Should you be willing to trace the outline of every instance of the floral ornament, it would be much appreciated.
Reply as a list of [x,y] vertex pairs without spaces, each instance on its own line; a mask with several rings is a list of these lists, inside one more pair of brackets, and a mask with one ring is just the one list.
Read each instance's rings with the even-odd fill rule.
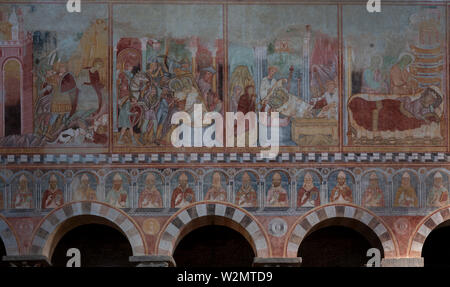
[[322,169],[321,173],[324,175],[326,175],[330,172],[329,171],[327,168],[323,168],[325,169]]
[[34,176],[38,178],[42,177],[43,173],[42,171],[38,169],[39,170],[34,171],[33,174]]
[[266,174],[267,170],[266,168],[260,168],[259,167],[258,172],[261,176]]
[[360,168],[355,168],[354,170],[354,174],[359,175],[363,172],[362,171]]
[[73,172],[69,170],[68,170],[64,172],[64,177],[67,178],[72,178],[73,176]]
[[100,169],[97,173],[98,175],[104,177],[102,176],[106,176],[104,175],[108,172],[104,169]]
[[169,168],[167,168],[163,170],[163,174],[166,176],[170,176],[172,174],[172,170]]
[[234,176],[236,173],[237,172],[236,169],[232,168],[230,168],[226,170],[226,172],[230,177],[234,177]]
[[131,176],[135,177],[138,176],[138,172],[139,173],[137,169],[132,169],[130,173],[131,175]]
[[197,169],[197,174],[200,176],[202,176],[204,173],[203,169]]

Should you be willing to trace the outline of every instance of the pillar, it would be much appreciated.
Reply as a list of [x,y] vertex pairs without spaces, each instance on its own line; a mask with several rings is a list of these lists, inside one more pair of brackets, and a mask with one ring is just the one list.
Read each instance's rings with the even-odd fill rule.
[[144,72],[146,71],[147,52],[147,43],[148,39],[144,37],[145,38],[140,38],[141,44],[142,57],[141,58],[141,71]]
[[300,267],[301,265],[302,259],[301,257],[287,258],[265,258],[255,257],[253,263],[253,267]]
[[267,60],[267,47],[265,46],[258,46],[254,48],[254,58],[255,66],[254,64],[255,69],[254,74],[255,87],[255,91],[257,96],[257,105],[258,103],[257,109],[260,110],[260,88],[262,80],[265,74],[265,64]]
[[175,267],[176,265],[174,260],[172,256],[160,255],[149,255],[145,256],[131,256],[129,257],[129,261],[133,263],[136,263],[136,267]]
[[303,40],[303,71],[302,94],[303,100],[308,103],[310,102],[310,50],[310,46],[311,32],[310,27],[308,24],[306,27],[306,32],[305,36]]
[[47,267],[51,266],[50,260],[45,256],[43,255],[22,255],[18,256],[3,256],[3,261],[9,263],[11,267]]
[[424,265],[424,260],[423,256],[418,258],[383,258],[381,262],[381,266],[384,267],[423,267]]

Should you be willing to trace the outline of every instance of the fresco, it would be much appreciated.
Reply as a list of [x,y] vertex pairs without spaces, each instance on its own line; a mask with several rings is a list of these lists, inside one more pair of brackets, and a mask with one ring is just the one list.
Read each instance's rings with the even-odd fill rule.
[[149,172],[141,175],[138,180],[139,188],[140,192],[138,202],[138,208],[162,208],[164,204],[163,203],[164,186],[164,182],[162,178],[159,174],[153,172]]
[[341,170],[339,171],[332,172],[328,178],[329,196],[329,202],[338,203],[355,203],[354,196],[354,183],[355,185],[354,177],[346,171]]
[[321,175],[314,171],[307,170],[301,172],[298,178],[297,183],[297,207],[318,207],[321,203],[321,196],[320,192],[322,181]]
[[114,172],[109,174],[106,178],[105,183],[105,202],[117,208],[126,208],[131,207],[131,199],[129,195],[130,185],[130,181],[128,175],[120,172]]
[[338,109],[339,105],[338,72],[337,7],[330,5],[311,6],[305,5],[230,5],[228,9],[228,25],[229,37],[228,56],[229,68],[228,107],[230,111],[251,112],[263,111],[280,113],[280,146],[329,146],[338,144]]
[[445,9],[441,6],[391,6],[382,13],[362,13],[364,6],[345,6],[343,12],[344,59],[345,71],[345,99],[344,120],[345,144],[352,146],[392,146],[446,146],[447,138],[446,84],[445,59],[446,36],[445,31]]
[[378,171],[370,171],[363,176],[361,189],[362,191],[362,196],[361,205],[368,208],[375,208],[384,207],[389,203],[389,199],[386,176],[382,173]]
[[417,175],[410,171],[403,171],[398,173],[394,177],[394,191],[395,195],[394,202],[394,207],[419,207],[419,191],[418,189],[420,185],[418,183]]
[[36,208],[35,202],[34,189],[35,191],[34,183],[35,183],[33,178],[30,174],[26,173],[18,173],[13,179],[11,183],[11,208],[18,209],[27,209]]
[[449,204],[448,183],[449,185],[448,176],[445,171],[439,170],[441,171],[436,171],[428,175],[425,182],[425,188],[427,196],[427,206],[436,208],[445,206]]
[[97,190],[99,183],[99,179],[95,174],[88,172],[83,172],[75,176],[71,183],[71,190],[72,198],[71,196],[72,201],[98,200],[100,200],[99,192]]
[[266,188],[266,197],[265,206],[270,207],[289,207],[290,197],[290,179],[289,175],[285,172],[281,171],[273,171],[266,175],[266,182],[265,180]]
[[259,178],[254,172],[248,171],[238,172],[234,179],[235,192],[235,204],[236,204],[242,207],[249,208],[253,208],[258,207],[259,195],[258,197],[259,191]]
[[65,188],[64,183],[64,177],[60,173],[52,172],[42,177],[41,182],[41,189],[42,193],[41,198],[41,209],[51,209],[59,207],[63,205],[65,201],[64,198],[65,198],[64,193]]
[[85,13],[78,15],[67,15],[65,5],[47,5],[32,4],[28,5],[0,5],[0,48],[6,52],[0,54],[0,63],[4,70],[4,78],[0,79],[4,83],[2,91],[3,97],[0,115],[0,147],[51,147],[56,148],[67,147],[100,148],[105,147],[108,141],[108,112],[109,108],[108,95],[108,12],[105,5],[86,5]]
[[[217,5],[114,5],[114,92],[113,113],[114,143],[118,146],[140,147],[171,146],[170,135],[176,126],[171,124],[171,116],[178,111],[184,111],[192,116],[194,104],[201,104],[203,112],[212,111],[223,113],[224,96],[222,87],[224,58],[222,25],[223,21],[222,7]],[[167,18],[173,19],[167,23]]]
[[217,171],[205,175],[203,183],[204,200],[217,201],[228,201],[229,196],[228,195],[228,187],[227,189],[228,183],[227,176],[221,172]]
[[197,182],[196,179],[192,173],[187,171],[180,171],[173,176],[171,182],[171,186],[172,190],[171,194],[170,205],[171,208],[182,208],[196,201],[196,186]]

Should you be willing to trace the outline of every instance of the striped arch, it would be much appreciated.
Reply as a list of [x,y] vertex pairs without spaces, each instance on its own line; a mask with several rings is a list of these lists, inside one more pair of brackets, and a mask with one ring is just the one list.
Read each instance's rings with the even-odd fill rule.
[[245,210],[231,203],[203,201],[192,204],[180,210],[169,219],[160,233],[156,246],[156,254],[161,255],[172,255],[176,246],[177,240],[180,236],[181,232],[194,220],[210,216],[225,218],[243,228],[249,236],[253,242],[249,243],[255,248],[255,257],[269,257],[271,253],[271,249],[268,237],[263,228],[253,216]]
[[287,238],[284,248],[286,257],[297,257],[299,247],[304,238],[315,225],[328,219],[335,218],[347,218],[354,219],[368,226],[377,236],[383,246],[385,258],[394,257],[397,255],[397,244],[391,231],[387,225],[383,221],[370,211],[358,206],[350,204],[329,204],[313,209],[298,219],[289,232]]
[[133,256],[145,255],[146,251],[146,245],[143,234],[139,227],[132,218],[122,211],[102,202],[83,201],[79,202],[72,202],[64,205],[50,212],[40,223],[38,227],[33,234],[30,254],[35,255],[42,255],[49,256],[50,244],[53,244],[51,240],[65,221],[72,218],[84,215],[89,215],[103,218],[117,226],[120,230],[127,238],[132,248]]
[[[7,256],[19,255],[19,247],[17,237],[15,231],[4,216],[0,215],[0,237],[5,247]],[[1,262],[1,257],[0,260]]]
[[450,220],[450,209],[449,205],[439,209],[435,211],[427,216],[419,223],[414,232],[412,236],[408,245],[408,257],[421,257],[422,251],[423,246],[426,239],[433,229],[442,223],[446,221]]

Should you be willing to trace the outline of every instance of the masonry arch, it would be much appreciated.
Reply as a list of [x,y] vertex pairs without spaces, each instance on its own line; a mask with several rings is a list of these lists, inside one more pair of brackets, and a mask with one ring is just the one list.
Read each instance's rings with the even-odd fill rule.
[[255,257],[270,257],[271,253],[271,249],[267,234],[257,220],[247,211],[231,203],[203,201],[192,204],[180,210],[172,216],[162,228],[157,241],[156,248],[156,254],[172,256],[180,240],[190,232],[201,227],[211,225],[219,225],[228,227],[238,232],[247,239],[254,251]]
[[291,228],[288,233],[284,248],[286,257],[297,257],[298,251],[302,242],[310,232],[314,231],[314,227],[328,220],[332,219],[335,221],[328,221],[339,225],[339,219],[351,219],[359,222],[373,231],[381,243],[383,250],[384,257],[388,258],[397,256],[398,251],[397,243],[392,232],[386,224],[380,218],[370,211],[356,205],[350,204],[328,204],[311,210],[299,218]]
[[[9,256],[14,256],[19,255],[20,252],[18,243],[17,236],[13,228],[4,216],[0,215],[0,238],[3,243],[5,250],[6,255]],[[1,262],[1,257],[0,260]]]
[[417,226],[413,233],[408,245],[408,257],[417,258],[421,257],[422,255],[424,244],[426,240],[429,236],[431,232],[438,228],[445,227],[449,226],[450,220],[450,206],[446,206],[436,210],[424,218],[422,220]]
[[147,247],[144,238],[143,232],[134,220],[124,212],[109,205],[101,202],[93,201],[82,201],[80,202],[69,203],[52,211],[42,220],[32,236],[32,244],[29,253],[32,255],[43,255],[50,259],[56,246],[61,238],[68,232],[78,226],[89,224],[98,224],[110,226],[119,231],[127,238],[131,246],[133,256],[141,256],[146,254]]

